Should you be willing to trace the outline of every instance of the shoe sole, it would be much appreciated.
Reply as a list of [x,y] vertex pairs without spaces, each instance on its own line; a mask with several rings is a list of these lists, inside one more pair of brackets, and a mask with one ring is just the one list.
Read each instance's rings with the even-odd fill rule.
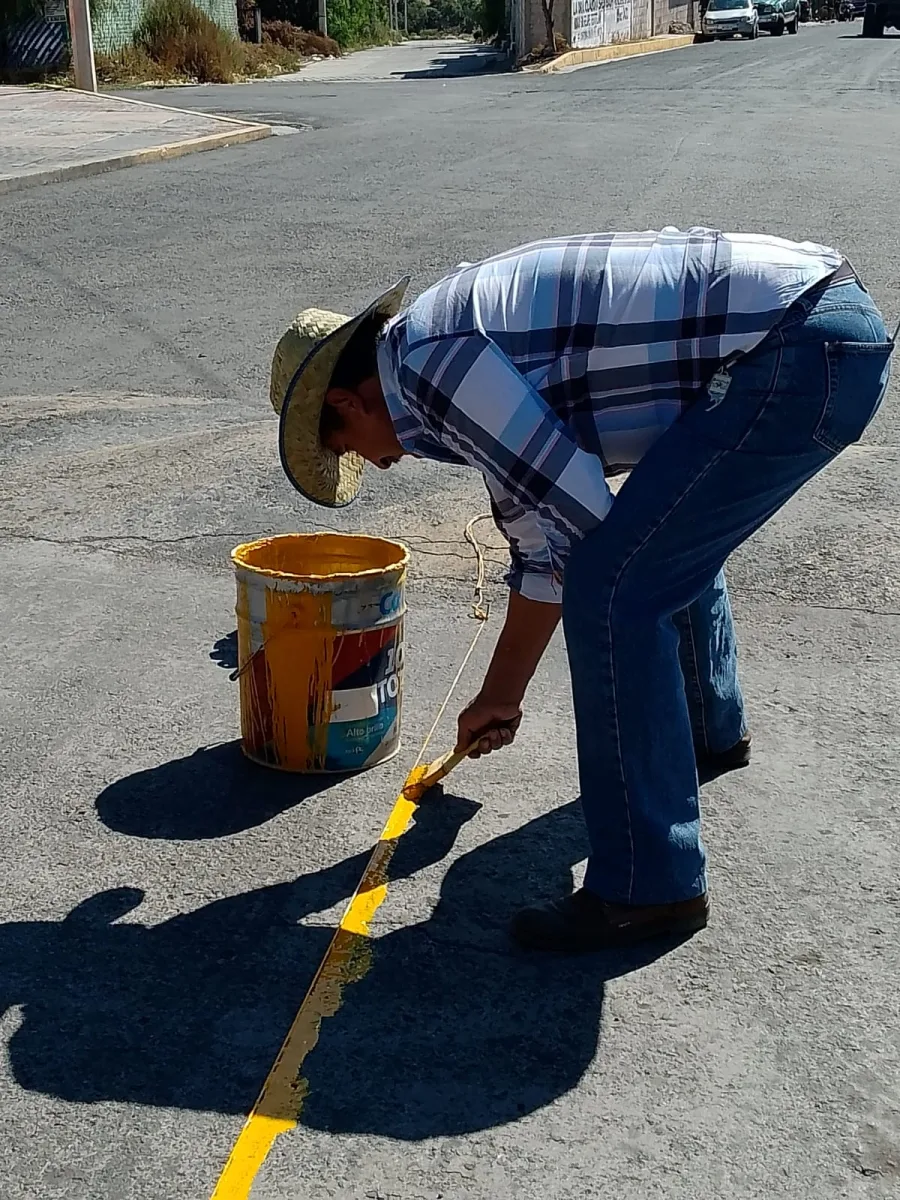
[[752,742],[747,743],[740,743],[736,746],[719,754],[711,754],[695,753],[698,770],[704,769],[722,771],[737,769],[748,766],[751,762],[752,750]]
[[612,949],[627,949],[640,946],[649,942],[690,936],[708,927],[708,913],[682,918],[671,922],[664,927],[641,933],[639,936],[629,935],[627,927],[618,931],[621,936],[609,938],[594,944],[580,944],[562,945],[518,935],[514,924],[509,931],[515,945],[524,950],[563,954],[596,953]]

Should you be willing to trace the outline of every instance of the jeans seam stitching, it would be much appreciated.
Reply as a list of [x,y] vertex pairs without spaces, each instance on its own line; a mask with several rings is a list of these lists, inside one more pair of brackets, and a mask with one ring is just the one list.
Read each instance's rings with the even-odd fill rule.
[[764,400],[739,441],[730,452],[739,452],[755,429],[767,406],[776,391],[778,376],[782,366],[785,343],[782,331],[777,329],[779,343],[774,351],[776,355],[776,362],[771,378],[771,383]]
[[628,787],[625,775],[620,732],[617,675],[613,650],[613,639],[611,615],[618,585],[622,574],[633,557],[637,552],[637,548],[626,560],[613,582],[606,614],[607,641],[610,651],[609,655],[617,755],[620,777],[625,801],[624,805],[629,846],[629,877],[626,904],[632,901],[635,864],[634,841]]
[[834,444],[834,440],[823,432],[823,425],[831,413],[833,392],[833,373],[835,369],[835,365],[829,353],[829,343],[825,342],[823,348],[826,365],[827,385],[827,392],[823,406],[813,434],[813,440],[832,453],[838,453],[840,448]]
[[[634,558],[660,529],[679,506],[720,460],[730,451],[722,448],[694,478],[623,562],[613,582],[606,617],[608,643],[612,652],[613,641],[611,623],[611,613],[617,590],[623,574]],[[621,744],[616,676],[614,657],[611,651],[610,655],[615,717],[615,726],[620,777],[625,798],[625,809],[630,852],[630,870],[626,904],[632,902],[635,867],[634,843],[628,787],[625,776]]]
[[699,708],[704,751],[709,754],[709,742],[705,706],[702,689],[699,682],[698,658],[690,606],[685,611],[686,620],[690,639],[693,670],[693,677],[692,681],[695,698]]

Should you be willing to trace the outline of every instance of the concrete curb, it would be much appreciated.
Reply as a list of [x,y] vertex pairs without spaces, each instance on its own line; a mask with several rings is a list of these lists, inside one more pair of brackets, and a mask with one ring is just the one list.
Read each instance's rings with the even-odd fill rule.
[[[244,122],[238,120],[125,98],[104,96],[126,105],[137,105],[182,113],[229,126],[221,132],[126,152],[122,154],[92,159],[59,167],[43,168],[0,179],[0,196],[32,186],[87,177],[165,159],[174,159],[190,154],[254,141],[272,136],[273,130],[269,125]],[[78,91],[79,95],[95,95]],[[66,92],[77,89],[58,89]]]
[[604,46],[569,51],[542,65],[526,68],[533,73],[548,74],[565,70],[574,67],[594,64],[629,57],[662,52],[687,47],[695,44],[695,36],[691,35],[664,35],[632,42],[622,42]]

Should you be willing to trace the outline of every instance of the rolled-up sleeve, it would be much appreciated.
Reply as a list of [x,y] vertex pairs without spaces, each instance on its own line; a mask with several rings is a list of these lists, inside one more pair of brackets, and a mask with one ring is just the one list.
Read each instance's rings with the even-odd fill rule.
[[496,526],[508,542],[510,555],[510,568],[504,579],[511,589],[529,599],[546,603],[562,603],[562,572],[564,560],[555,566],[543,528],[535,515],[517,502],[490,479],[485,477],[491,501],[491,511]]
[[496,521],[511,545],[510,585],[528,598],[558,603],[561,598],[563,572],[571,545],[597,526],[608,512],[613,500],[599,459],[580,448],[568,428],[495,344],[480,334],[429,340],[406,351],[398,377],[407,402],[414,406],[431,436],[482,472],[487,483]]

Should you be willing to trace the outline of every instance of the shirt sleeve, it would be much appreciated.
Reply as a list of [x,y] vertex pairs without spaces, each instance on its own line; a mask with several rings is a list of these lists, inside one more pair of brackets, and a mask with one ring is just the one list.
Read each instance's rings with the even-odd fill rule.
[[510,557],[510,568],[504,579],[510,588],[529,599],[546,603],[562,603],[562,578],[552,559],[546,536],[535,514],[525,509],[487,477],[486,482],[491,501],[491,511],[496,526],[508,542]]
[[599,524],[611,508],[612,498],[599,458],[581,449],[564,423],[495,344],[481,334],[437,339],[413,347],[404,356],[398,377],[408,404],[413,405],[432,436],[484,474],[491,496],[496,521],[510,542],[512,561],[509,584],[528,598],[559,602],[565,563],[571,546]]

